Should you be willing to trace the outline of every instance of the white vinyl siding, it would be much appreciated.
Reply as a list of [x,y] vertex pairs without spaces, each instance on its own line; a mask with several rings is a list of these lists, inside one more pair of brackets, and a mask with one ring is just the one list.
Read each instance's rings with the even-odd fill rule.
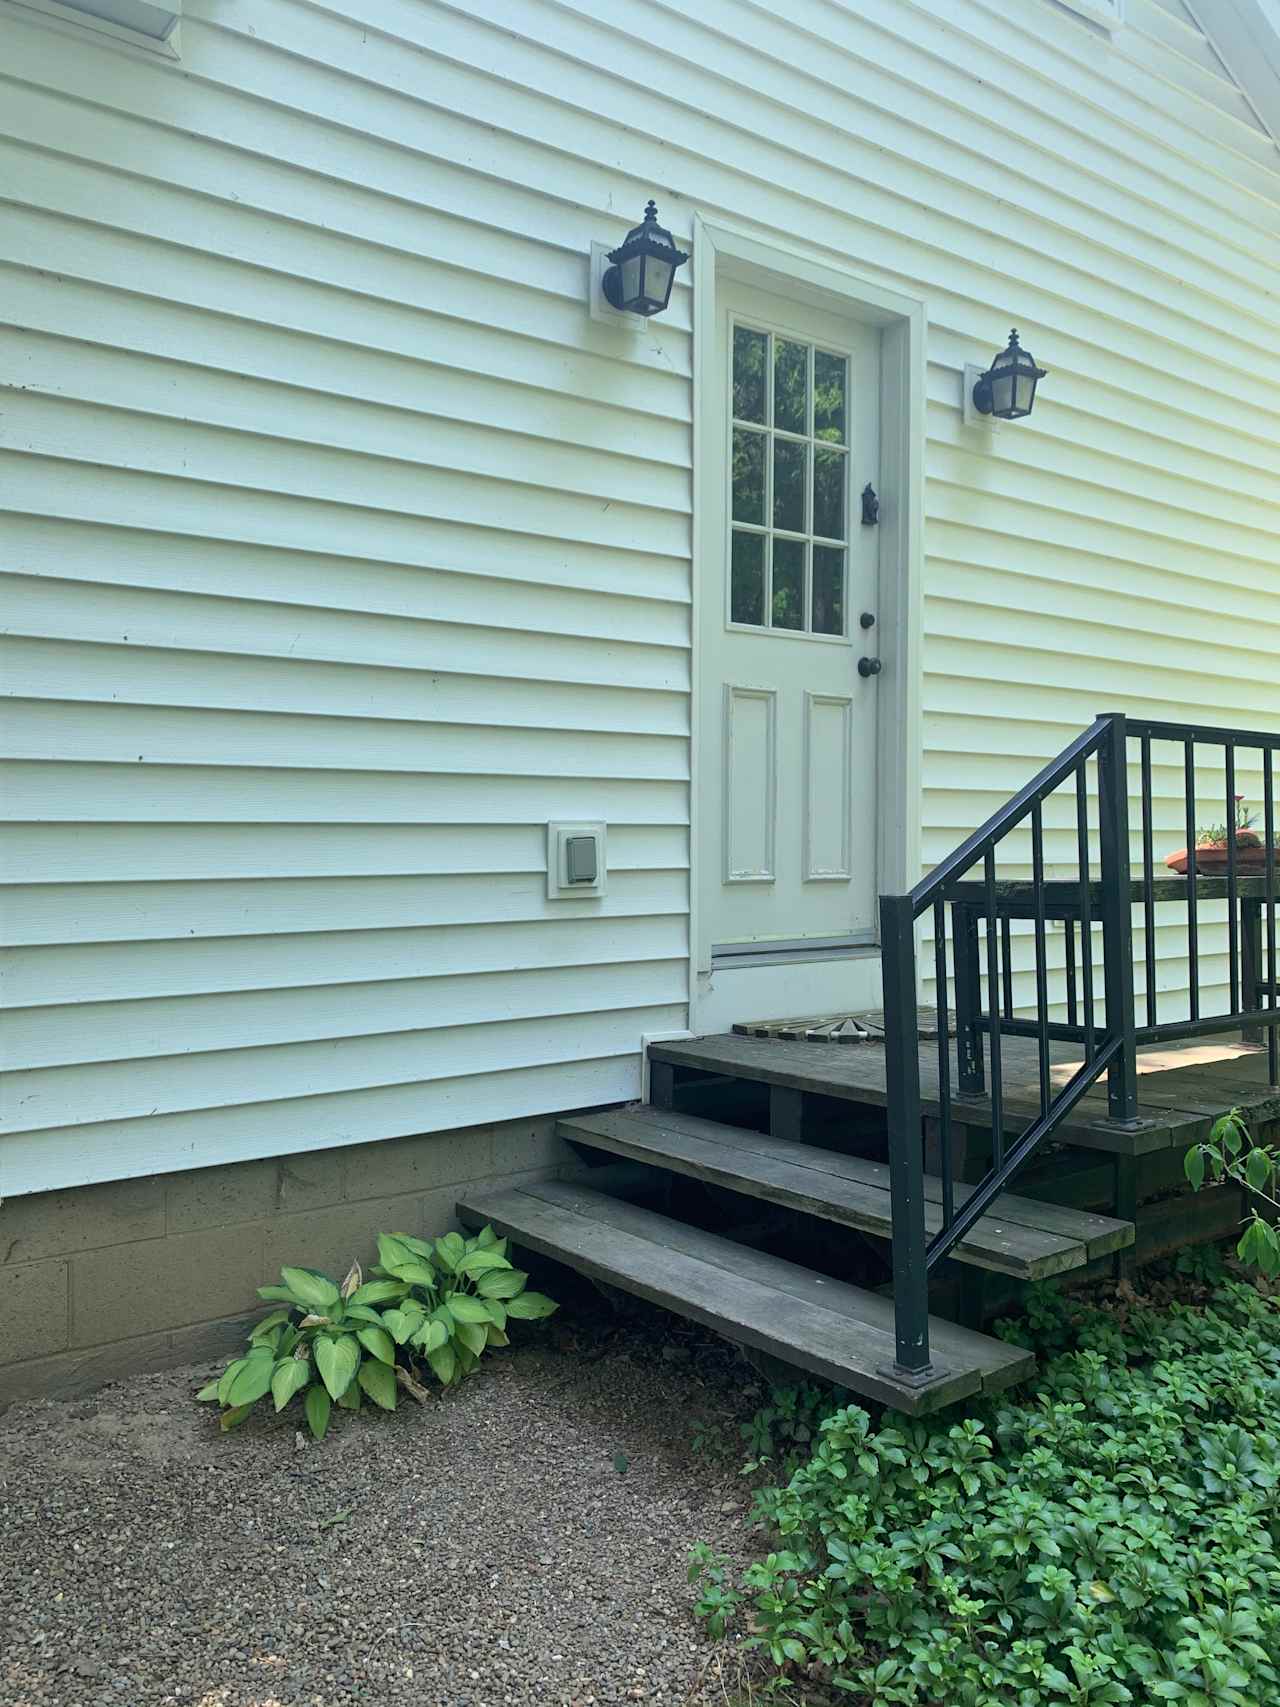
[[[680,273],[670,311],[637,337],[590,319],[585,297],[590,242],[617,242],[651,193],[680,240],[701,210],[926,299],[929,321],[924,862],[937,860],[1100,710],[1278,726],[1280,156],[1181,0],[1127,0],[1127,26],[1110,38],[1046,0],[718,0],[626,10],[607,0],[382,0],[342,8],[299,0],[184,6],[181,68],[48,27],[0,0],[0,255],[6,412],[7,689],[11,1062],[0,1192],[15,1192],[587,1105],[637,1094],[641,1035],[683,1025],[687,1002],[691,267]],[[1001,348],[1013,323],[1049,373],[1033,418],[987,437],[962,426],[960,370]],[[610,886],[604,903],[546,901],[542,826],[550,817],[609,822]],[[1186,979],[1178,926],[1161,924],[1165,980]]]

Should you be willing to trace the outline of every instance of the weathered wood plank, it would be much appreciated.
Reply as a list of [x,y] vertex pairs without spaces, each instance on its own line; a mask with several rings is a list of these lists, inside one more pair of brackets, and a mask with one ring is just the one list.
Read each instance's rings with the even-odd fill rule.
[[995,1390],[1029,1374],[1034,1361],[1022,1350],[931,1318],[937,1379],[918,1389],[903,1384],[892,1376],[894,1349],[892,1306],[890,1301],[573,1184],[546,1182],[520,1188],[470,1187],[457,1206],[460,1218],[470,1226],[489,1222],[517,1243],[566,1263],[593,1279],[617,1286],[858,1393],[913,1414],[925,1414],[982,1390]]
[[[667,1168],[884,1238],[891,1237],[890,1174],[887,1165],[690,1116],[636,1108],[561,1120],[560,1135],[636,1160]],[[1001,1198],[953,1254],[956,1260],[1026,1279],[1044,1278],[1082,1265],[1092,1257],[1131,1243],[1132,1225],[1010,1196]],[[942,1182],[926,1180],[926,1232],[931,1235],[942,1228]],[[963,1202],[973,1188],[957,1185],[956,1202]]]

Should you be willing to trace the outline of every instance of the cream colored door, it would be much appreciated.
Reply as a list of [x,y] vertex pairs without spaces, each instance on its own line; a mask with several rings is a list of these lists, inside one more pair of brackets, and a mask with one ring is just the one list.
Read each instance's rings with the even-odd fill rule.
[[786,986],[794,991],[796,960],[829,958],[872,940],[877,883],[876,673],[859,673],[860,658],[874,667],[881,639],[876,606],[878,552],[876,526],[863,520],[862,489],[879,486],[880,335],[876,327],[723,279],[718,285],[717,348],[708,378],[721,400],[722,435],[702,489],[716,516],[699,537],[716,543],[698,563],[701,628],[696,762],[701,966],[759,967],[752,998],[759,1018],[769,1013],[770,964],[791,967]]

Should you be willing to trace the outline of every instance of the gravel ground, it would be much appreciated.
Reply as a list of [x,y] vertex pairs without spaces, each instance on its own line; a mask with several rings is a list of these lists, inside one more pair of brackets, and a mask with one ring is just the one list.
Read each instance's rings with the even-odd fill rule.
[[215,1369],[211,1364],[128,1379],[81,1401],[13,1406],[0,1421],[0,1700],[7,1707],[324,1707],[355,1702],[460,1707],[724,1701],[698,1689],[711,1650],[692,1619],[684,1565],[689,1544],[707,1538],[735,1556],[754,1551],[745,1522],[747,1495],[729,1459],[695,1454],[690,1443],[700,1419],[727,1426],[761,1400],[764,1388],[729,1349],[663,1317],[622,1326],[579,1318],[528,1330],[523,1347],[494,1355],[448,1399],[387,1414],[342,1415],[324,1444],[301,1444],[296,1407],[279,1419],[264,1413],[225,1438],[191,1394]]

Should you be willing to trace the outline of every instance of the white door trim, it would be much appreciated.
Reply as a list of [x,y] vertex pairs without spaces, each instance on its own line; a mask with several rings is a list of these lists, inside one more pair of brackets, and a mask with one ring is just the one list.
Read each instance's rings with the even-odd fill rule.
[[706,995],[711,966],[711,932],[700,903],[699,813],[719,808],[719,788],[705,789],[698,774],[700,678],[705,623],[722,619],[700,594],[698,564],[721,557],[724,543],[712,535],[719,506],[706,502],[706,481],[720,460],[708,454],[723,432],[723,400],[708,380],[717,338],[717,277],[729,277],[882,327],[881,471],[882,501],[879,535],[879,606],[881,634],[877,768],[881,783],[877,883],[880,892],[901,893],[913,886],[920,872],[923,521],[926,384],[926,315],[924,303],[839,264],[695,214],[693,245],[693,520],[690,844],[690,1026],[695,1034],[713,1019]]

